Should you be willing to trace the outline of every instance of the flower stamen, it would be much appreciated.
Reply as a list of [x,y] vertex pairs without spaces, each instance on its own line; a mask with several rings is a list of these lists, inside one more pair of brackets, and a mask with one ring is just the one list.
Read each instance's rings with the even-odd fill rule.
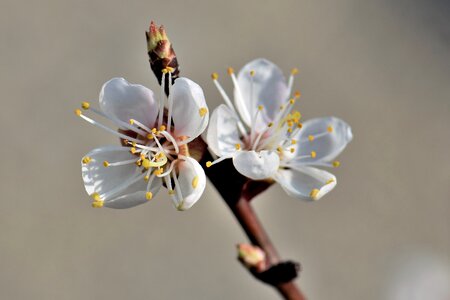
[[213,161],[207,161],[206,163],[206,167],[208,168],[224,160],[233,157],[231,156],[223,156]]
[[198,185],[199,181],[199,176],[196,175],[193,179],[191,183],[192,187],[192,188],[196,189]]
[[77,109],[75,112],[77,116],[81,117],[83,119],[89,123],[93,125],[103,129],[108,132],[121,138],[126,140],[133,141],[139,143],[145,143],[143,142],[145,141],[130,137],[129,136],[116,131],[82,114],[81,110]]
[[92,158],[88,156],[86,156],[82,158],[82,163],[85,164],[89,164],[92,160]]
[[168,70],[163,70],[162,74],[161,83],[161,90],[160,97],[158,123],[158,127],[162,125],[163,119],[164,108],[165,90],[165,79],[167,71]]
[[[235,73],[234,72],[230,74],[236,93],[235,101],[240,103],[239,104],[243,107],[246,107],[246,104],[244,102],[243,95],[236,77]],[[250,116],[248,111],[244,109],[240,110],[239,111],[239,115],[240,113],[242,119],[245,120],[250,120]]]
[[319,189],[312,189],[310,193],[310,197],[314,200],[317,200],[317,197],[320,191]]
[[[169,87],[168,106],[168,110],[167,127],[167,131],[170,131],[171,127],[172,118],[173,102],[173,97],[171,92],[170,94],[170,92],[172,88],[172,72],[169,72]],[[173,70],[172,67],[171,69]]]
[[[238,115],[236,111],[236,110],[229,97],[221,85],[218,80],[218,74],[213,72],[212,77],[213,81],[217,89],[221,95],[225,102],[228,107],[234,112],[237,117]],[[247,135],[247,132],[245,128],[240,119],[240,118],[236,117],[237,121],[238,127],[242,135]],[[230,76],[234,73],[232,68],[228,68],[228,73]]]
[[297,68],[293,68],[291,71],[290,76],[288,82],[288,92],[289,90],[288,95],[292,94],[291,93],[292,87],[293,87],[294,79],[295,75],[297,75],[299,71],[298,70]]
[[137,126],[141,128],[146,131],[142,131],[142,135],[144,135],[144,136],[149,132],[151,132],[150,128],[146,126],[140,122],[134,119],[130,119],[129,121],[130,125],[137,125],[135,126],[132,126],[132,128],[137,129],[139,129],[135,127]]

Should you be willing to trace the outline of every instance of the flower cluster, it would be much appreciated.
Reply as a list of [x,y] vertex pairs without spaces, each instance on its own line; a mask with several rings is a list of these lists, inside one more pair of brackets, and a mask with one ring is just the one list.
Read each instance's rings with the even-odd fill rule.
[[[189,144],[204,132],[208,125],[209,114],[202,88],[190,79],[179,77],[172,85],[174,68],[167,67],[162,71],[160,100],[156,100],[152,91],[144,86],[128,83],[124,78],[114,78],[104,84],[99,95],[99,111],[93,107],[86,101],[74,112],[86,121],[119,137],[123,145],[101,147],[93,150],[82,158],[82,175],[86,191],[93,198],[92,207],[128,208],[147,202],[157,193],[162,186],[166,187],[175,207],[179,210],[189,209],[201,196],[206,186],[206,177],[201,165],[189,154]],[[269,180],[278,182],[289,195],[303,199],[318,200],[336,186],[336,178],[333,174],[315,167],[337,167],[340,163],[334,160],[352,139],[351,129],[343,120],[332,117],[314,119],[301,123],[301,113],[294,109],[294,104],[300,96],[300,92],[291,92],[296,69],[292,71],[288,81],[277,66],[265,59],[257,59],[244,66],[236,76],[232,68],[227,70],[234,85],[234,101],[232,101],[220,84],[216,72],[211,76],[225,102],[214,110],[204,137],[211,152],[217,156],[216,160],[207,162],[206,166],[210,167],[226,159],[231,159],[237,171],[253,180]],[[116,124],[119,130],[110,128],[89,117],[89,111]]]

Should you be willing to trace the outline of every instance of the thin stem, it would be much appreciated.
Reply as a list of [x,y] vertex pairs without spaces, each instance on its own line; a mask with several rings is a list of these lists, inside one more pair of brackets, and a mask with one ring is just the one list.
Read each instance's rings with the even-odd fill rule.
[[[273,244],[264,229],[247,199],[245,197],[241,197],[238,201],[231,205],[227,202],[229,204],[230,208],[250,240],[255,245],[261,248],[266,253],[267,261],[271,266],[280,262],[280,258]],[[291,281],[273,286],[286,300],[305,300],[306,298],[298,287],[293,283],[295,282]]]
[[267,260],[270,265],[276,264],[280,262],[279,254],[277,252],[273,244],[270,240],[267,234],[261,224],[249,202],[242,196],[234,205],[230,205],[230,208],[237,219],[250,240],[253,244],[261,248],[266,254]]
[[[276,266],[281,263],[281,259],[274,245],[267,234],[251,205],[250,200],[270,186],[271,182],[255,181],[250,181],[235,170],[230,158],[221,163],[205,169],[206,174],[229,207],[252,244],[261,248],[266,254],[266,262],[268,267]],[[277,278],[270,282],[264,281],[258,274],[252,273],[259,280],[273,286],[285,300],[305,300],[306,298],[300,290],[295,284],[293,280],[283,283],[273,283]],[[212,160],[211,155],[207,151],[200,162],[203,166],[208,161]],[[223,174],[227,174],[227,181],[223,181]]]
[[277,291],[287,300],[306,300],[306,298],[299,288],[291,281],[291,282],[281,284],[276,287]]

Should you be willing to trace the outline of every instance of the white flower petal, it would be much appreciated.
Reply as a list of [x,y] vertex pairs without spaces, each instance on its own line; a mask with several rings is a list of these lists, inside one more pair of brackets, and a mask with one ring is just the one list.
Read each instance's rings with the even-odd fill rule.
[[276,152],[270,151],[259,151],[261,152],[239,150],[233,158],[233,163],[237,171],[243,175],[251,179],[256,180],[260,180],[270,178],[277,170],[279,166],[279,157]]
[[[297,156],[308,155],[313,151],[317,154],[315,158],[306,158],[301,160],[301,164],[311,164],[324,162],[328,162],[334,159],[343,151],[346,146],[352,139],[352,132],[350,126],[342,120],[334,117],[326,117],[322,118],[318,118],[309,120],[303,123],[303,126],[299,133],[298,137],[296,139],[302,142],[298,149]],[[318,136],[311,143],[308,139],[309,136]],[[328,132],[327,130],[331,126],[333,132]],[[318,134],[324,134],[319,137]]]
[[[146,192],[147,182],[142,179],[130,186],[125,190],[118,196],[112,199],[104,201],[104,207],[120,209],[130,208],[142,204],[146,203],[149,201],[146,197]],[[157,194],[162,184],[161,179],[155,178],[151,184],[149,191],[153,194],[153,198]]]
[[176,80],[171,90],[171,95],[173,103],[173,107],[172,116],[174,124],[174,132],[177,137],[185,136],[188,137],[187,141],[191,141],[201,134],[206,128],[209,118],[209,114],[202,88],[194,82],[186,78],[181,77]]
[[113,162],[123,161],[137,158],[129,152],[127,147],[115,146],[106,146],[95,149],[86,154],[85,157],[90,157],[92,161],[87,164],[82,163],[82,176],[86,191],[91,196],[93,193],[104,194],[110,191],[135,174],[136,166],[135,164],[131,164],[115,167],[104,167],[103,163],[104,161]]
[[158,115],[159,105],[154,98],[151,90],[141,85],[133,84],[128,83],[124,78],[113,78],[104,84],[100,93],[99,100],[101,110],[107,115],[128,123],[130,119],[134,119],[151,128],[153,127],[157,116]]
[[[98,193],[104,202],[104,207],[119,208],[126,208],[138,205],[146,202],[145,194],[148,183],[141,177],[138,181],[132,180],[141,174],[134,163],[121,166],[116,166],[104,167],[103,162],[108,161],[109,163],[133,159],[137,158],[129,152],[127,147],[115,146],[107,146],[92,150],[84,157],[90,157],[91,161],[87,164],[82,163],[82,177],[88,194]],[[161,179],[155,178],[150,187],[150,191],[155,196],[161,185]]]
[[326,171],[310,167],[303,166],[305,167],[299,167],[295,169],[280,169],[274,177],[275,180],[279,183],[289,196],[305,200],[318,200],[334,188],[336,184],[336,177],[332,174]]
[[131,194],[123,195],[113,199],[104,202],[104,207],[119,209],[124,209],[129,208],[148,202],[148,201],[145,196],[146,192],[141,191]]
[[206,176],[203,169],[200,165],[196,160],[189,157],[185,157],[186,161],[182,161],[177,165],[179,173],[177,178],[182,196],[178,198],[176,208],[179,210],[186,210],[192,207],[199,199],[203,193],[206,186]]
[[[245,65],[240,71],[237,78],[243,99],[240,102],[237,91],[235,89],[235,104],[239,112],[243,117],[246,124],[251,126],[251,120],[257,110],[259,105],[263,105],[265,114],[261,114],[266,118],[265,124],[273,120],[279,111],[279,107],[286,102],[289,96],[289,92],[285,77],[279,67],[265,59],[256,59]],[[251,71],[254,71],[254,76],[249,75]],[[257,125],[261,126],[262,122],[258,122]],[[253,81],[253,93],[252,90],[252,79]]]
[[227,156],[236,152],[236,144],[243,144],[239,137],[237,121],[235,113],[230,108],[223,104],[222,104],[213,111],[209,124],[206,136],[206,141],[210,149],[218,156]]

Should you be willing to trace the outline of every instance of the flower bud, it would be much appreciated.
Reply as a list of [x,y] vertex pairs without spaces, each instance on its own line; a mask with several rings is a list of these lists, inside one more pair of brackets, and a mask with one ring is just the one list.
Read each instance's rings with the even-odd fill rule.
[[256,270],[258,272],[263,272],[266,268],[266,257],[264,251],[261,249],[259,247],[247,244],[237,244],[238,254],[238,258],[247,268]]
[[[152,70],[157,78],[160,85],[163,71],[164,70],[170,69],[172,74],[172,81],[178,78],[179,72],[179,67],[176,56],[171,43],[167,36],[167,35],[163,26],[158,27],[152,20],[150,25],[149,30],[146,34],[148,52],[150,65]],[[168,76],[166,76],[166,87],[168,86]],[[167,87],[166,92],[168,91]]]

